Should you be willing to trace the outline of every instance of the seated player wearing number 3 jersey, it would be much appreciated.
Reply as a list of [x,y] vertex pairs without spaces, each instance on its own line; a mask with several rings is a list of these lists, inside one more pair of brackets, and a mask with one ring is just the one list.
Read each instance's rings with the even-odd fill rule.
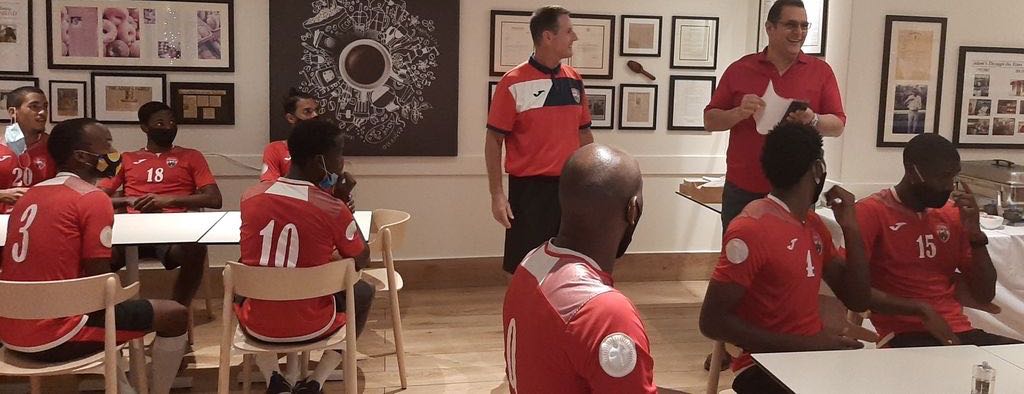
[[[177,132],[177,125],[171,108],[161,102],[148,102],[138,109],[140,127],[147,137],[147,145],[142,150],[124,153],[122,168],[114,177],[101,181],[99,186],[111,195],[115,209],[127,208],[129,213],[175,212],[196,211],[204,208],[219,209],[222,204],[221,193],[202,153],[196,150],[173,145]],[[203,277],[207,250],[205,245],[193,243],[167,245],[151,245],[139,249],[140,256],[159,258],[167,270],[182,267],[173,290],[172,299],[189,307]],[[124,265],[124,253],[115,253],[115,266],[120,267]],[[115,196],[116,192],[123,187],[123,196]]]
[[[338,127],[328,122],[317,120],[299,122],[287,143],[293,162],[287,174],[273,182],[263,182],[247,190],[241,200],[241,262],[247,265],[286,268],[301,268],[322,265],[341,258],[355,258],[356,269],[363,269],[369,262],[369,252],[352,214],[344,202],[332,196],[330,192],[337,182],[344,165],[342,153],[344,138]],[[333,334],[346,324],[354,323],[345,310],[345,293],[341,292],[332,296],[296,301],[237,300],[236,309],[240,325],[249,336],[262,341],[284,343],[316,340]],[[256,355],[256,361],[268,382],[268,393],[318,393],[328,376],[343,359],[337,351],[326,351],[312,376],[306,381],[294,382],[297,375],[296,365],[289,359],[289,380],[280,375],[277,354]],[[357,335],[364,330],[375,288],[361,279],[355,285],[355,322]]]
[[[60,172],[54,178],[32,186],[15,205],[9,223],[0,279],[8,281],[42,281],[65,280],[110,273],[111,244],[113,211],[109,197],[93,185],[95,181],[117,167],[117,154],[112,147],[110,132],[106,127],[92,119],[74,119],[57,124],[48,141],[48,147]],[[133,299],[115,306],[116,341],[122,343],[154,331],[157,335],[152,347],[153,380],[150,388],[153,393],[164,394],[169,392],[186,346],[187,310],[180,304],[167,300]],[[0,339],[8,350],[19,352],[30,358],[46,362],[66,361],[101,352],[104,345],[104,310],[85,315],[43,320],[20,320],[0,318]],[[118,376],[119,392],[134,393],[121,371]]]
[[625,253],[642,212],[642,178],[637,162],[627,154],[604,145],[592,144],[580,148],[569,158],[562,170],[558,193],[562,210],[558,235],[530,252],[515,271],[505,297],[503,311],[507,379],[512,393],[655,393],[653,366],[648,337],[636,308],[622,293],[612,287],[612,271],[615,261]]

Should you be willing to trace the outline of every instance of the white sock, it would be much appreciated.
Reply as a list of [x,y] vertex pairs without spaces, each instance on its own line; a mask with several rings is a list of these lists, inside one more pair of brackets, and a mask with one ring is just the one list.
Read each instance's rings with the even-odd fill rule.
[[176,337],[163,337],[157,336],[152,345],[152,363],[153,377],[151,385],[151,393],[156,394],[167,394],[170,390],[179,368],[184,354],[187,343],[187,333]]
[[287,353],[286,356],[286,374],[285,378],[289,383],[293,385],[299,380],[300,376],[299,353]]
[[323,387],[328,377],[338,366],[342,362],[343,358],[340,352],[332,350],[325,350],[313,374],[312,378],[319,383],[321,388]]
[[118,360],[117,376],[118,384],[118,393],[125,394],[137,394],[137,391],[132,387],[127,378],[125,371],[128,363],[126,358],[122,355]]
[[273,372],[280,374],[279,360],[276,353],[258,353],[254,355],[255,362],[265,378],[265,382],[270,383],[271,377]]

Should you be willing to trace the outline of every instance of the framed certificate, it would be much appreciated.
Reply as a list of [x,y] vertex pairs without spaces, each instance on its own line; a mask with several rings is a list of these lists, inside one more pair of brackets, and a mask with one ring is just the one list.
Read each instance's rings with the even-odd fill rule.
[[717,80],[715,76],[670,76],[669,106],[669,119],[668,130],[704,131],[703,116],[705,107],[710,100],[715,89]]
[[671,41],[671,60],[670,67],[674,69],[695,69],[714,70],[717,66],[717,61],[719,22],[719,17],[704,17],[674,16],[672,20],[673,24],[673,33]]

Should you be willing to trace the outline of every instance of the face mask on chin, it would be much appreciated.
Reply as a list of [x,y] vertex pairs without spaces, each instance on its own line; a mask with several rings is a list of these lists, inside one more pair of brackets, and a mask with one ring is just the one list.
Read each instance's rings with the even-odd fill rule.
[[105,154],[97,154],[82,150],[77,151],[96,157],[97,160],[93,167],[97,174],[100,178],[109,178],[115,176],[119,170],[121,165],[121,158],[120,153],[116,151]]
[[177,131],[176,129],[150,129],[147,134],[149,139],[155,144],[162,147],[171,147],[176,137]]
[[324,178],[319,182],[318,186],[325,191],[332,193],[337,183],[339,178],[338,174],[330,171],[326,168],[326,164],[323,156],[320,155],[321,166],[325,173]]
[[825,181],[827,178],[827,171],[825,167],[823,160],[822,162],[822,174],[820,179],[816,179],[816,187],[814,193],[812,197],[811,207],[813,208],[817,203],[825,186]]

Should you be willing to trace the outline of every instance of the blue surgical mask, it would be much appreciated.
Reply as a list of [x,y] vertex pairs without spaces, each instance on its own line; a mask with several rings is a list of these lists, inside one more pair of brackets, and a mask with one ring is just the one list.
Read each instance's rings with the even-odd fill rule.
[[10,125],[6,127],[5,136],[4,135],[5,145],[7,146],[17,155],[22,155],[27,150],[27,146],[23,132],[16,120],[16,116],[13,116]]
[[319,155],[322,167],[325,172],[325,176],[319,183],[320,188],[328,191],[333,190],[339,179],[339,175],[331,171],[327,170],[325,161],[323,156]]

